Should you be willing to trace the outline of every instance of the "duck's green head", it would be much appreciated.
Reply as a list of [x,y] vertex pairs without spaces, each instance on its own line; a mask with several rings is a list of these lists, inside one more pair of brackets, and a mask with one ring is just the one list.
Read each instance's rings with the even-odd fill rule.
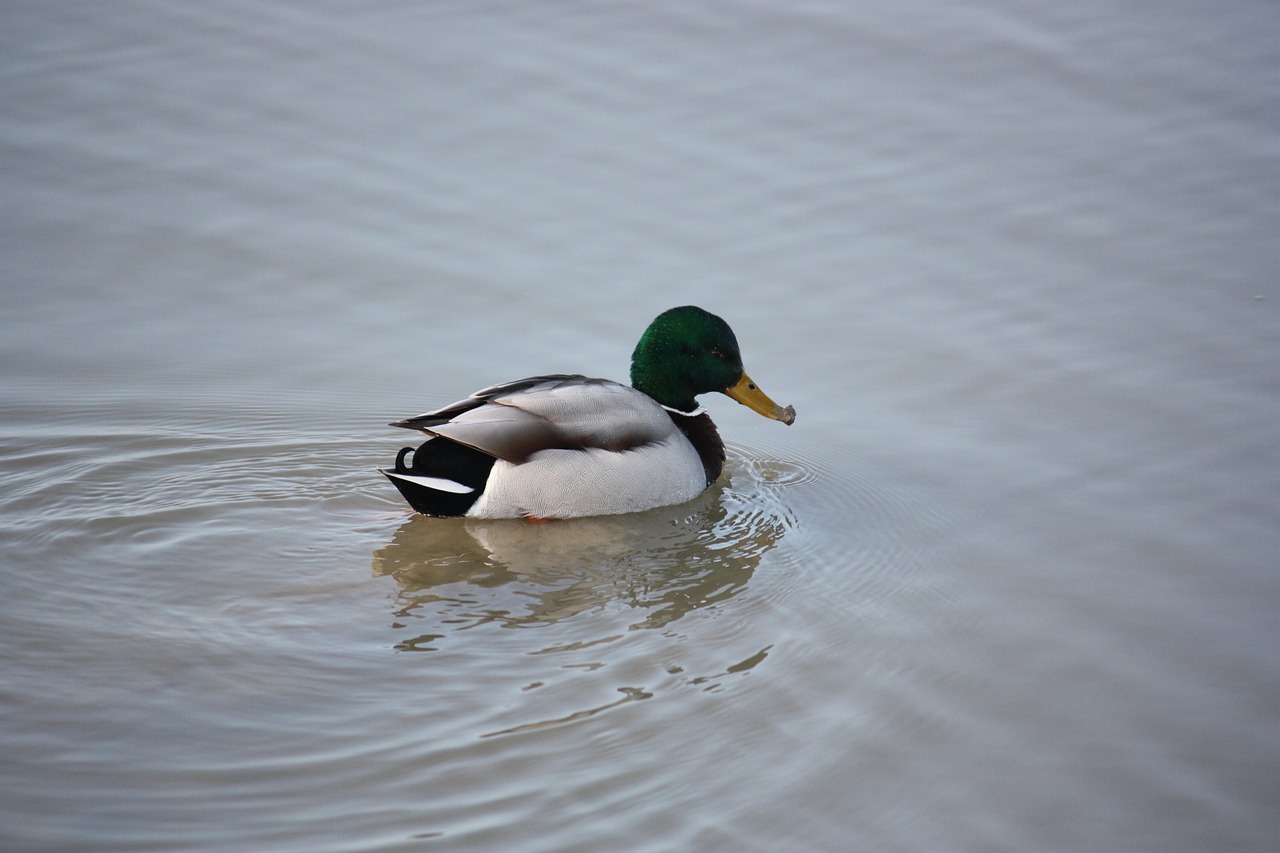
[[631,385],[667,407],[683,412],[693,412],[697,407],[695,396],[713,391],[722,392],[767,417],[791,424],[795,418],[794,409],[789,406],[784,409],[772,401],[745,373],[736,336],[724,320],[698,307],[684,306],[664,311],[646,329],[632,354]]

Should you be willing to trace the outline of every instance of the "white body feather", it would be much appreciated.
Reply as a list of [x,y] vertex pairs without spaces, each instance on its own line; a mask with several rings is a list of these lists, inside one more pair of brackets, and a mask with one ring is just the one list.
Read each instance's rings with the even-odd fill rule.
[[673,434],[663,441],[624,451],[612,451],[595,448],[580,450],[551,449],[535,453],[525,463],[515,464],[501,459],[496,462],[484,491],[466,516],[489,518],[516,517],[556,518],[627,513],[688,501],[706,489],[704,470],[695,449],[683,435],[673,428]]

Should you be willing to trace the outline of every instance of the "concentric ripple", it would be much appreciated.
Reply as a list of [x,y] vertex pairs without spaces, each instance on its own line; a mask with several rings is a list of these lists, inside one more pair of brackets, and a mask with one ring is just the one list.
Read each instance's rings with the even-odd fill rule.
[[[631,515],[553,522],[446,520],[407,515],[375,469],[392,443],[352,436],[349,423],[319,422],[300,435],[296,418],[263,403],[242,402],[207,419],[197,410],[115,417],[112,431],[60,444],[13,416],[0,448],[12,484],[4,500],[6,545],[29,566],[56,564],[59,554],[73,553],[95,564],[114,617],[75,638],[87,650],[157,638],[146,655],[158,716],[163,716],[166,684],[204,697],[197,717],[202,736],[233,750],[239,736],[254,738],[254,756],[225,766],[205,760],[203,773],[243,796],[270,802],[338,784],[369,758],[394,778],[369,787],[373,799],[391,790],[435,789],[439,772],[452,767],[457,778],[423,815],[422,834],[452,835],[474,818],[513,826],[532,820],[547,795],[534,776],[466,781],[476,750],[499,753],[517,765],[554,766],[567,743],[591,737],[606,754],[620,731],[644,739],[672,730],[731,731],[735,697],[762,675],[781,702],[806,701],[801,671],[833,655],[829,636],[793,627],[889,600],[907,584],[932,524],[926,500],[846,449],[789,433],[776,445],[734,443],[721,481],[693,502]],[[31,652],[12,677],[15,696],[35,695],[52,664],[38,613],[75,597],[80,576],[53,570],[14,578],[9,635]],[[79,714],[114,732],[135,703],[136,684],[117,686],[106,680]],[[638,802],[646,793],[606,760],[573,775],[569,796],[604,787]],[[139,777],[139,790],[196,772],[182,749],[171,748],[175,759]],[[293,778],[301,752],[309,755],[305,779],[276,791],[252,780]],[[168,738],[191,744],[182,720],[170,720]],[[310,715],[322,731],[310,737],[297,726]],[[101,774],[119,759],[104,750]]]

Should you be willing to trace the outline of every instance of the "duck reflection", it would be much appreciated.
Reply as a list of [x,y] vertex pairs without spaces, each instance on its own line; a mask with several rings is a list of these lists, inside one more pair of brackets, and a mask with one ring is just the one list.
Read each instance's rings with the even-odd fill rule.
[[690,504],[635,514],[538,523],[504,520],[442,519],[417,516],[403,523],[390,542],[373,554],[373,573],[397,580],[397,618],[432,615],[431,622],[438,633],[424,635],[400,648],[426,649],[448,633],[492,621],[515,628],[553,623],[620,601],[635,609],[639,618],[630,628],[664,627],[694,610],[728,600],[744,589],[764,555],[775,547],[791,524],[787,513],[762,503],[759,493],[748,498],[727,488],[708,492]]

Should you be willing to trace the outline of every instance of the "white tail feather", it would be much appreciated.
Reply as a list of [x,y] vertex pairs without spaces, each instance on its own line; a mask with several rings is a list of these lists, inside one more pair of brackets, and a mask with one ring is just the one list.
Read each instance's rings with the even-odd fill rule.
[[424,487],[438,491],[460,494],[468,494],[474,492],[474,488],[454,481],[442,478],[403,474],[392,471],[384,472],[389,476],[416,483]]

